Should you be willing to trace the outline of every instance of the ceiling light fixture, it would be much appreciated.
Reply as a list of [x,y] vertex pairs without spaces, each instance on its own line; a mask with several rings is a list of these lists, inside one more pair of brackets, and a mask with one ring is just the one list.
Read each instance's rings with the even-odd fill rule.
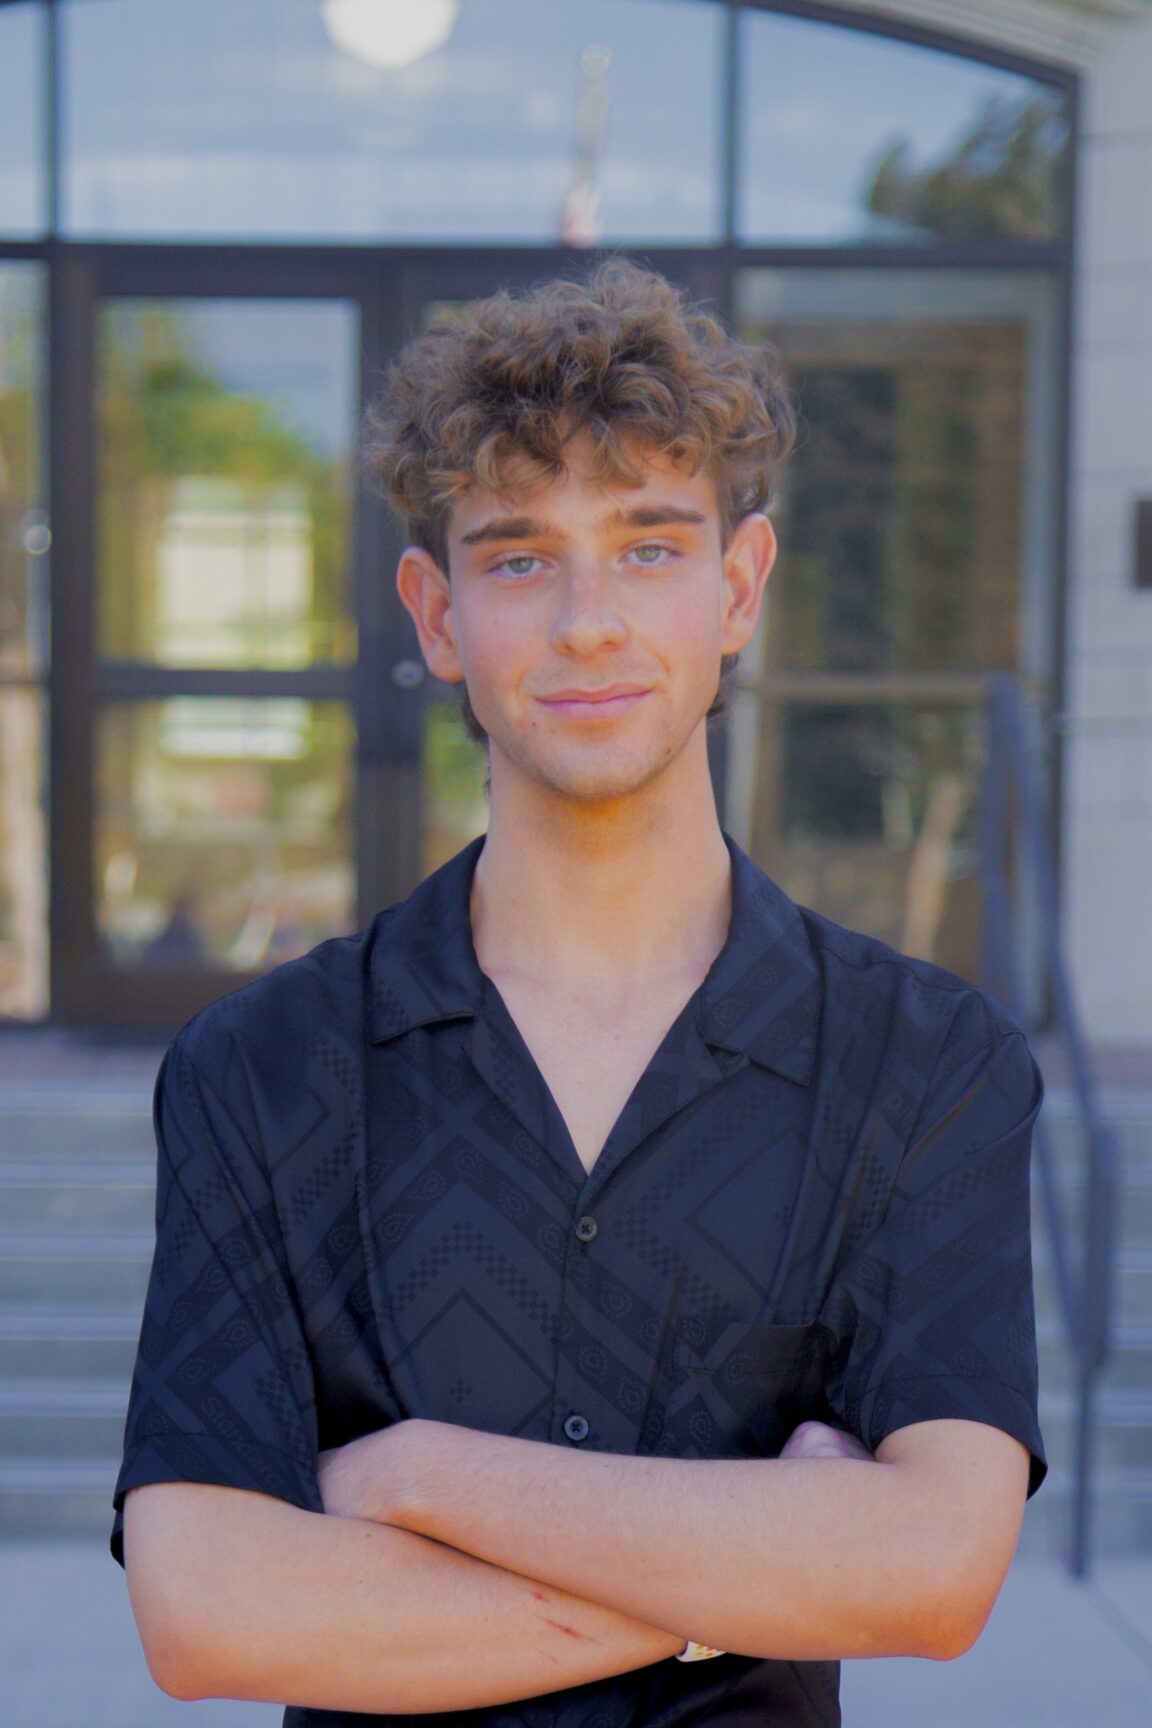
[[406,67],[443,44],[451,33],[459,13],[459,0],[322,0],[322,17],[334,45],[377,68],[391,70]]

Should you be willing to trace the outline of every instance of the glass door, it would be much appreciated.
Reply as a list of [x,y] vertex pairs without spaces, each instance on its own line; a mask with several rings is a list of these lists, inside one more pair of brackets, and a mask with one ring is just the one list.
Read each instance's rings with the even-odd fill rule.
[[62,509],[72,537],[53,616],[60,621],[57,766],[62,796],[56,822],[54,1010],[64,1018],[169,1030],[202,1005],[333,935],[353,931],[382,884],[358,856],[358,560],[362,553],[354,458],[360,423],[365,289],[356,279],[285,282],[283,271],[204,281],[206,272],[105,257],[73,289],[86,341],[85,365],[67,377],[78,425],[58,428],[65,470],[79,482],[80,506]]

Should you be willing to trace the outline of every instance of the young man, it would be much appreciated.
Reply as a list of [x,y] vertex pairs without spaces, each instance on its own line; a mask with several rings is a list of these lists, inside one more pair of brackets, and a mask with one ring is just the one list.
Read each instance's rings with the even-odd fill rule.
[[153,1676],[172,1695],[287,1701],[287,1728],[435,1717],[495,1728],[688,1723],[837,1724],[840,1657],[960,1654],[979,1636],[1013,1555],[1025,1502],[1046,1473],[1037,1419],[1027,1160],[1043,1085],[1023,1032],[996,999],[956,976],[796,905],[719,827],[705,746],[720,677],[755,629],[776,547],[763,504],[791,430],[787,401],[765,355],[741,349],[659,277],[612,259],[589,279],[478,303],[411,342],[392,371],[373,456],[412,537],[397,577],[431,671],[466,687],[468,723],[489,747],[489,831],[358,935],[334,939],[200,1012],[169,1046],[157,1083],[158,1241],[131,1400],[113,1536]]

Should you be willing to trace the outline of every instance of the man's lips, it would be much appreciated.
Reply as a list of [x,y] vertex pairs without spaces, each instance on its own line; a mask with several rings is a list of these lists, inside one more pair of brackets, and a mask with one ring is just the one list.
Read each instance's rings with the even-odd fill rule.
[[614,685],[591,691],[564,690],[537,699],[556,712],[573,716],[608,716],[628,710],[648,693],[648,687]]

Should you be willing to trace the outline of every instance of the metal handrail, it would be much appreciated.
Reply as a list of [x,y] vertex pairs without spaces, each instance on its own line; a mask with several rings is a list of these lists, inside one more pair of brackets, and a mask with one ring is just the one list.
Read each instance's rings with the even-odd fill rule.
[[1035,1125],[1038,1177],[1060,1311],[1076,1375],[1077,1408],[1069,1569],[1076,1578],[1087,1578],[1090,1558],[1091,1483],[1095,1432],[1095,1397],[1098,1375],[1109,1353],[1112,1322],[1119,1151],[1116,1133],[1100,1116],[1094,1077],[1062,948],[1055,873],[1045,825],[1041,778],[1027,740],[1024,704],[1016,678],[999,671],[986,676],[984,706],[985,759],[980,792],[980,872],[983,894],[982,960],[984,980],[1024,1025],[1028,1016],[1004,857],[1010,792],[1015,794],[1022,862],[1030,869],[1030,889],[1043,927],[1042,957],[1085,1141],[1087,1168],[1077,1255],[1059,1188],[1054,1154],[1043,1110]]

